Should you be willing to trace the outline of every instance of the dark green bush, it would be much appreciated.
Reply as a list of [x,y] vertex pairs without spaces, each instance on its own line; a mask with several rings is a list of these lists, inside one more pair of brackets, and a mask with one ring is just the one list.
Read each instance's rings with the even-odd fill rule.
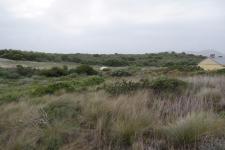
[[124,77],[131,76],[131,73],[125,70],[119,70],[112,72],[111,76],[112,75],[114,77]]
[[25,67],[21,65],[17,65],[16,68],[0,68],[0,78],[9,79],[17,79],[26,77],[30,77],[38,73],[39,70],[29,67]]
[[7,79],[16,79],[20,78],[20,76],[16,71],[15,69],[11,68],[0,68],[0,78]]
[[30,67],[24,67],[20,65],[17,65],[16,68],[0,68],[0,76],[1,78],[12,79],[17,79],[21,77],[30,77],[35,74],[36,74],[36,72],[37,70]]
[[127,66],[128,64],[128,62],[124,60],[112,59],[108,59],[110,60],[106,60],[103,64],[103,65],[116,67],[121,66]]
[[187,83],[181,80],[177,79],[172,79],[165,77],[160,77],[156,79],[152,81],[151,80],[150,86],[154,91],[158,93],[165,92],[174,92],[176,93],[180,91],[185,87],[187,86]]
[[54,67],[50,69],[41,70],[40,73],[40,74],[45,76],[48,77],[58,77],[68,75],[69,72],[67,66],[62,67],[64,68]]
[[92,75],[96,75],[98,72],[91,67],[92,66],[86,65],[81,65],[77,67],[75,71],[77,72],[75,73],[81,74]]
[[24,67],[21,65],[17,65],[16,68],[17,73],[22,76],[29,77],[30,77],[35,74],[36,69],[34,69],[30,67]]

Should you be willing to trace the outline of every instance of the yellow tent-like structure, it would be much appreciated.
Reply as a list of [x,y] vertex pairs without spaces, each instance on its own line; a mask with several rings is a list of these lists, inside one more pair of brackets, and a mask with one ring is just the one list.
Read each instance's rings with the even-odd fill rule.
[[210,71],[224,69],[225,67],[225,58],[221,56],[217,57],[213,57],[207,58],[198,64],[198,66],[205,70]]

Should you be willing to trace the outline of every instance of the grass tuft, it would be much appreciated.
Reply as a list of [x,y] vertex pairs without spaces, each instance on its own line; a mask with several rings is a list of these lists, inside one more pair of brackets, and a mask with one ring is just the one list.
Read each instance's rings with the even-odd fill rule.
[[193,113],[179,120],[164,127],[160,131],[162,135],[166,137],[169,142],[175,145],[180,145],[191,144],[199,141],[202,136],[212,136],[218,134],[218,131],[223,131],[225,123],[222,119],[217,116],[217,115],[209,113],[202,112],[200,113]]

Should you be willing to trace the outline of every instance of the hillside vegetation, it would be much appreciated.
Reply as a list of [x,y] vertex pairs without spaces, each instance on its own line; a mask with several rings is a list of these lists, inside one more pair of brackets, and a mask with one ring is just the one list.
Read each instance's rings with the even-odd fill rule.
[[[206,72],[202,70],[195,65],[170,65],[166,67],[152,67],[135,65],[119,67],[110,67],[107,71],[102,71],[96,66],[84,64],[78,64],[72,68],[64,65],[59,62],[61,65],[48,68],[34,68],[21,65],[9,68],[0,68],[0,149],[9,150],[107,150],[202,150],[219,150],[225,149],[225,71]],[[189,58],[198,61],[202,58],[197,56],[192,57],[184,54],[163,53],[164,61],[166,56],[168,57],[185,55],[184,62],[188,56]],[[119,57],[123,55],[113,55],[111,59]],[[135,56],[147,57],[149,55],[136,55]],[[86,55],[92,59],[93,55]],[[62,54],[49,54],[59,56]],[[163,55],[162,54],[150,54],[152,55]],[[109,57],[109,55],[103,55],[104,57]]]
[[155,54],[111,54],[107,55],[103,54],[53,54],[47,53],[31,52],[15,50],[0,50],[0,58],[4,58],[14,60],[32,61],[43,62],[72,62],[91,65],[102,65],[118,67],[119,66],[129,66],[133,65],[140,66],[154,66],[158,67],[179,66],[189,66],[198,64],[204,57],[202,56],[196,56],[191,54],[179,53],[172,52],[170,53],[166,52]]

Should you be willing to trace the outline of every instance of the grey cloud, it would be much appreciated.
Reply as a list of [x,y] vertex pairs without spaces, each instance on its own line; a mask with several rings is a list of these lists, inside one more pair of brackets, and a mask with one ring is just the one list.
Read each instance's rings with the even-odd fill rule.
[[[142,0],[138,1],[130,0],[112,0],[108,1],[98,0],[88,0],[84,1],[74,0],[54,0],[42,15],[29,18],[21,18],[12,12],[0,3],[0,30],[1,34],[0,41],[0,48],[10,48],[30,50],[35,50],[49,52],[55,52],[74,53],[78,52],[93,53],[138,53],[153,52],[171,50],[182,51],[199,50],[212,48],[221,51],[225,51],[225,45],[223,41],[225,37],[225,2],[221,0],[202,0],[196,1],[192,0],[188,1],[184,0],[165,0],[160,2],[153,0]],[[170,10],[177,7],[178,11]],[[9,5],[6,7],[13,7]]]

